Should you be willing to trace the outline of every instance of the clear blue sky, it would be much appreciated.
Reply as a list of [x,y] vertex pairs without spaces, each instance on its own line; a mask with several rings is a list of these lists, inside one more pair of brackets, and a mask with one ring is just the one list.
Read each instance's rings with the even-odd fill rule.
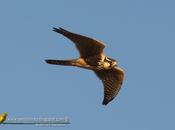
[[[172,0],[112,0],[105,1],[99,0],[89,0],[85,1],[79,0],[36,0],[31,0],[27,1],[21,0],[0,0],[0,94],[1,98],[0,103],[0,112],[7,112],[10,117],[69,117],[71,124],[65,127],[57,128],[47,128],[32,126],[1,126],[4,130],[11,129],[15,130],[30,129],[36,130],[45,129],[52,129],[77,130],[82,129],[86,130],[93,129],[99,129],[103,130],[107,129],[136,130],[156,130],[175,129],[174,121],[175,119],[175,105],[174,101],[175,97],[175,75],[174,77],[175,69],[175,2]],[[125,80],[121,90],[117,98],[106,106],[101,105],[103,98],[103,88],[101,83],[91,71],[81,69],[72,67],[52,66],[45,63],[43,59],[50,58],[56,58],[60,59],[75,58],[78,54],[73,44],[62,36],[57,34],[52,31],[52,27],[57,27],[57,26],[104,41],[106,45],[105,51],[108,56],[117,59],[121,67],[125,70],[126,74]]]

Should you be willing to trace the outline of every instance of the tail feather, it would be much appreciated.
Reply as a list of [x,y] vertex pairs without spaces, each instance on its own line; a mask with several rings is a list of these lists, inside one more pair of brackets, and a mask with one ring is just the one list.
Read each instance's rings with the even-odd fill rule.
[[48,59],[44,61],[47,62],[45,63],[56,65],[73,65],[73,60],[54,60]]

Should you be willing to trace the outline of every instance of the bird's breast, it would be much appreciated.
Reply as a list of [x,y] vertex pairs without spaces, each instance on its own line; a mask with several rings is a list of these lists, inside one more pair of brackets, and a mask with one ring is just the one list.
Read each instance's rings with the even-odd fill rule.
[[103,67],[106,69],[110,67],[110,63],[108,62],[103,62]]

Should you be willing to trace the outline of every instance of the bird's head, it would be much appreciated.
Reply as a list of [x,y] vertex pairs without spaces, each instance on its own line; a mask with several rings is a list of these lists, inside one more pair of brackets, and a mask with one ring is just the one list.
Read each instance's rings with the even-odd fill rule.
[[105,62],[108,62],[110,64],[110,68],[111,68],[117,65],[117,64],[116,60],[115,60],[111,58],[105,57]]
[[7,115],[7,113],[5,112],[1,114],[1,116],[6,117]]

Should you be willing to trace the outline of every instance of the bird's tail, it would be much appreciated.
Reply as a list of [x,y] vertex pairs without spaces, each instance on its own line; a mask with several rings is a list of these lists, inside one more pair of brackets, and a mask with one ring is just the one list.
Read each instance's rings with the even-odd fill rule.
[[47,62],[45,63],[56,65],[65,65],[69,66],[74,65],[74,60],[56,60],[49,59],[45,60]]

